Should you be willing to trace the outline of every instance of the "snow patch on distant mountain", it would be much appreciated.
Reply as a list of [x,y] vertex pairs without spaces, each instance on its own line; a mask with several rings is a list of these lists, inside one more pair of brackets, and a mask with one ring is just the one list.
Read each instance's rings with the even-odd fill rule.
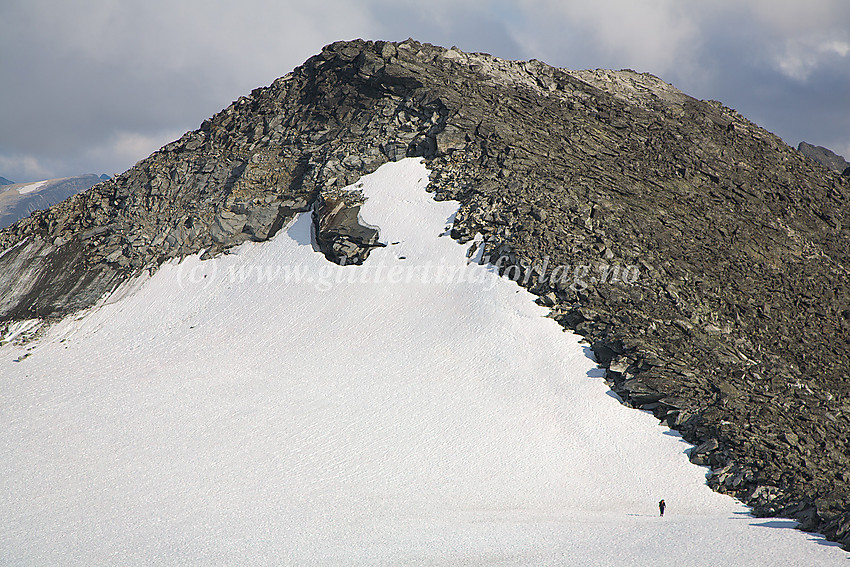
[[[110,302],[57,324],[34,346],[0,346],[0,479],[0,564],[413,565],[846,565],[846,553],[819,538],[789,529],[793,522],[749,518],[744,507],[708,489],[702,469],[689,464],[684,443],[647,413],[627,409],[614,399],[577,336],[565,333],[528,292],[484,266],[467,263],[466,248],[446,235],[458,204],[434,201],[425,190],[429,173],[420,159],[386,164],[362,180],[364,222],[379,227],[381,243],[362,266],[336,266],[313,248],[309,212],[268,242],[244,245],[226,255],[202,262],[199,255],[166,263],[153,276],[127,283]],[[656,502],[663,497],[668,503],[667,517],[659,519]]]
[[41,181],[32,183],[17,187],[16,189],[18,194],[22,195],[31,193],[37,190],[47,184],[50,180]]
[[39,181],[31,183],[4,185],[0,191],[0,229],[5,228],[26,217],[38,210],[46,209],[78,193],[86,190],[103,180],[98,176],[91,174],[80,176]]

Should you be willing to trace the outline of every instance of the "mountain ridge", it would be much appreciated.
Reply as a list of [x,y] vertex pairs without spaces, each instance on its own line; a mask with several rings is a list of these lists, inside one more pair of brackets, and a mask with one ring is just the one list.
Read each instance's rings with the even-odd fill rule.
[[850,167],[850,163],[846,161],[843,157],[822,146],[816,146],[803,141],[798,146],[798,151],[828,168],[841,174]]
[[[588,339],[614,390],[630,405],[649,410],[696,445],[690,460],[712,467],[709,485],[740,498],[758,514],[799,518],[802,526],[850,546],[850,477],[848,470],[850,402],[848,335],[850,328],[847,282],[850,182],[811,163],[779,139],[720,103],[699,101],[650,76],[627,71],[566,71],[536,61],[516,62],[408,41],[399,43],[356,41],[332,44],[291,73],[241,99],[121,175],[0,233],[0,321],[61,317],[91,305],[126,279],[174,258],[202,251],[209,257],[243,242],[271,239],[295,213],[321,207],[336,191],[388,161],[404,157],[425,157],[435,198],[461,201],[451,235],[506,268],[552,309],[552,318]],[[552,279],[544,266],[589,267],[581,283]],[[356,242],[333,246],[345,231],[334,233],[329,246],[339,262],[360,253]],[[629,285],[610,281],[611,267],[637,267],[640,277]]]
[[43,210],[95,185],[105,179],[94,174],[44,180],[38,182],[17,184],[13,183],[7,184],[0,192],[0,230],[7,227],[37,210]]

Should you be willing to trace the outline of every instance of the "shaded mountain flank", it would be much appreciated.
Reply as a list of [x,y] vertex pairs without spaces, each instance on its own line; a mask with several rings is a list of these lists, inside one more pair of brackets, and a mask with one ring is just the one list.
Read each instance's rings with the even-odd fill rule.
[[451,234],[539,296],[557,322],[587,338],[611,385],[627,405],[648,410],[696,446],[689,452],[692,462],[710,467],[709,485],[748,504],[757,515],[792,517],[850,549],[850,210],[850,181],[811,161],[773,135],[718,102],[696,100],[651,75],[625,71],[568,71],[534,61],[517,62],[409,41],[398,43],[356,41],[335,43],[265,89],[260,87],[122,174],[0,232],[0,320],[55,319],[91,305],[118,284],[169,259],[203,251],[208,258],[242,242],[270,239],[297,212],[313,210],[318,239],[330,260],[363,259],[375,242],[371,227],[360,227],[337,191],[390,160],[421,155],[432,172],[430,186],[435,199],[455,199],[461,203]]

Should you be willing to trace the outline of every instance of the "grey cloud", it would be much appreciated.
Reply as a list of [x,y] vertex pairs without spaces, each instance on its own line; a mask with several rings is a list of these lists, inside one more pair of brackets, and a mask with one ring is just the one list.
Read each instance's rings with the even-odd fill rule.
[[439,0],[428,3],[409,1],[374,3],[371,12],[379,39],[402,40],[411,37],[417,40],[447,47],[456,46],[465,51],[487,52],[505,58],[519,59],[528,55],[512,36],[511,20],[521,14],[510,6],[494,2],[471,2],[464,4]]
[[250,7],[224,2],[154,0],[142,3],[118,3],[96,0],[79,3],[57,3],[40,0],[13,0],[0,6],[0,21],[16,23],[6,27],[0,37],[0,76],[3,80],[0,110],[0,163],[6,176],[21,182],[43,176],[75,175],[84,170],[113,172],[125,169],[145,155],[129,158],[126,151],[134,145],[147,153],[226,106],[231,100],[286,73],[324,45],[341,37],[354,37],[370,31],[366,15],[342,0],[304,6],[261,1]]
[[850,87],[850,53],[841,54],[850,24],[850,4],[842,0],[811,0],[804,9],[774,0],[691,2],[664,0],[642,5],[631,0],[475,0],[465,3],[436,0],[429,2],[370,0],[356,4],[343,0],[314,3],[250,0],[237,5],[221,0],[118,2],[103,0],[59,3],[48,0],[8,0],[0,6],[0,21],[7,22],[0,40],[0,175],[19,181],[89,172],[115,172],[125,169],[157,147],[192,128],[237,97],[280,77],[331,41],[359,37],[400,40],[409,36],[424,41],[512,58],[537,58],[557,66],[631,68],[656,74],[695,96],[721,100],[795,145],[800,139],[850,152],[850,114],[846,102]]
[[687,3],[661,0],[648,6],[628,0],[599,0],[591,4],[572,0],[525,0],[531,25],[517,26],[513,34],[538,57],[558,66],[631,68],[656,74],[693,96],[722,101],[795,146],[802,139],[839,150],[850,150],[850,40],[850,3],[839,0],[814,0],[804,3],[769,0],[698,2]]

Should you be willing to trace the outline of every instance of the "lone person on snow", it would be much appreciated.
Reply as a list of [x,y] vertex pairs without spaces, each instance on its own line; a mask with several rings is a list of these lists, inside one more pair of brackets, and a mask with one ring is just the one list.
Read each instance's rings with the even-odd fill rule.
[[666,508],[666,504],[664,500],[663,499],[659,501],[658,506],[659,506],[660,516],[663,517]]

